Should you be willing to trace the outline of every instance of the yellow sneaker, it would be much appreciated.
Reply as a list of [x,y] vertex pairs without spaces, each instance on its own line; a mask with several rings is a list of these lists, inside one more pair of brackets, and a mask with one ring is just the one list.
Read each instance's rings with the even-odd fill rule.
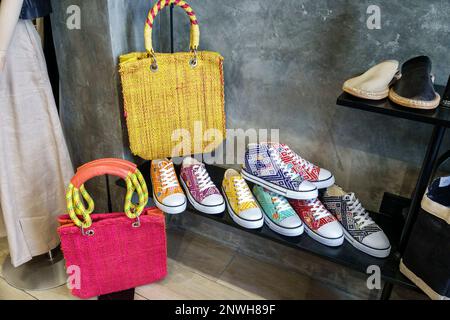
[[187,202],[185,194],[184,194],[180,185],[172,162],[167,159],[161,159],[157,160],[152,160],[150,171],[153,190],[153,198],[157,207],[168,214],[177,214],[186,210]]
[[261,228],[263,226],[264,220],[262,212],[247,184],[240,174],[235,169],[228,169],[225,173],[222,185],[222,189],[225,196],[228,212],[233,221],[244,228],[253,229]]

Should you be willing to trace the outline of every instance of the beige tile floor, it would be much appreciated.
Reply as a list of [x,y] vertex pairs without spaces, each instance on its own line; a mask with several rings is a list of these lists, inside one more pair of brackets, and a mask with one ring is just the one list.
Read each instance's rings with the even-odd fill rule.
[[[139,300],[152,299],[244,299],[356,299],[360,298],[291,270],[249,257],[235,250],[211,240],[179,229],[168,229],[168,275],[163,281],[137,288],[135,298]],[[0,272],[0,300],[7,299],[17,299],[24,300],[35,299],[42,300],[75,299],[65,286],[45,291],[23,291],[14,288],[7,284]],[[2,238],[0,242],[0,265],[8,253],[6,238]],[[397,298],[409,298],[408,292],[402,294],[395,294]]]

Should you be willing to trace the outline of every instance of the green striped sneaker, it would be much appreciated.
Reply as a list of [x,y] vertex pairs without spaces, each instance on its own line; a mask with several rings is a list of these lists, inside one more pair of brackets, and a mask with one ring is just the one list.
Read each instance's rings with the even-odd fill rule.
[[302,221],[284,197],[273,192],[267,190],[260,186],[256,185],[253,188],[253,193],[264,212],[264,220],[267,226],[273,231],[282,235],[292,237],[302,235],[304,228]]

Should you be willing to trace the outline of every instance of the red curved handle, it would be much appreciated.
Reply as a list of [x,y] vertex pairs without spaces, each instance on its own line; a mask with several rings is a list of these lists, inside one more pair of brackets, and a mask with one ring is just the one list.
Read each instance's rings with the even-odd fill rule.
[[84,183],[92,178],[97,176],[101,176],[107,174],[117,176],[123,179],[126,179],[129,173],[136,171],[136,166],[131,164],[127,161],[119,159],[99,159],[95,163],[91,162],[84,165],[78,169],[76,175],[71,179],[71,183],[77,188],[80,188]]
[[129,161],[123,159],[115,158],[102,158],[104,159],[100,159],[94,160],[83,165],[78,168],[77,171],[78,171],[84,168],[95,166],[103,164],[109,164],[113,165],[115,164],[127,166],[129,167],[131,171],[134,171],[137,167],[137,165]]

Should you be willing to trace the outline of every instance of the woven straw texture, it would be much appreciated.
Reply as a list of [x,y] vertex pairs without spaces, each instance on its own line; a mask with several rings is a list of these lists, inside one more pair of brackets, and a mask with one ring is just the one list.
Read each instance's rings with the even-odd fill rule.
[[[188,62],[194,57],[192,52],[181,52],[172,54],[156,53],[155,55],[158,65],[158,69],[155,73],[149,69],[153,59],[145,53],[129,54],[121,57],[120,70],[121,75],[126,119],[131,149],[134,154],[148,160],[166,157],[182,156],[197,153],[205,153],[213,151],[225,138],[223,59],[218,53],[213,52],[199,51],[197,55],[198,59],[197,66],[193,69]],[[204,138],[205,132],[210,129],[217,129],[218,135],[209,140]],[[181,140],[189,140],[185,148],[174,150]],[[195,124],[200,125],[200,129],[194,130]]]
[[164,213],[155,208],[145,208],[140,218],[141,227],[132,227],[133,220],[129,219],[124,213],[98,214],[92,215],[93,225],[88,229],[94,231],[94,235],[82,235],[80,228],[75,226],[68,215],[59,216],[61,226],[57,229],[61,239],[61,246],[66,262],[66,268],[78,265],[80,273],[80,286],[72,289],[72,294],[83,299],[120,291],[151,283],[165,277],[167,273],[167,259],[165,225]]

